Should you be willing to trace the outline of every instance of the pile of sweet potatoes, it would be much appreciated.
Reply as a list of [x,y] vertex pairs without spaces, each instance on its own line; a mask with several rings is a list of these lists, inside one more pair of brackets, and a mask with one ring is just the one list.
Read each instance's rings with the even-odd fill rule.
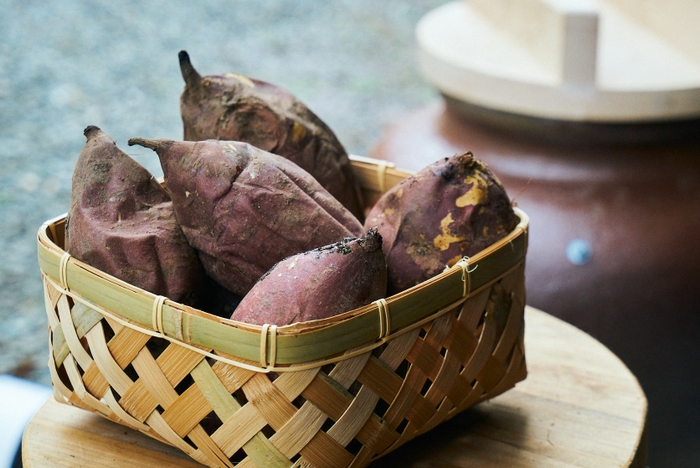
[[85,130],[87,142],[74,171],[71,206],[67,217],[66,248],[75,257],[138,287],[234,320],[252,323],[281,325],[330,317],[417,285],[463,257],[470,256],[510,233],[518,221],[503,187],[488,168],[468,153],[440,160],[389,190],[373,207],[364,207],[347,153],[329,127],[291,94],[269,83],[234,74],[200,76],[191,65],[188,54],[180,52],[180,65],[186,84],[181,101],[185,140],[133,138],[127,143],[155,150],[164,173],[163,186],[127,155],[102,131],[92,125]]

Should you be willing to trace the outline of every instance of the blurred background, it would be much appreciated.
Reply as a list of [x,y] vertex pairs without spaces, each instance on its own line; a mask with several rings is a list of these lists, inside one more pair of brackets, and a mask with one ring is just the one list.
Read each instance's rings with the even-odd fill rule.
[[184,86],[177,55],[184,48],[201,74],[240,73],[266,80],[287,88],[314,110],[337,134],[350,153],[365,154],[387,126],[408,111],[433,99],[438,93],[420,78],[415,63],[413,28],[421,16],[444,1],[434,0],[377,2],[360,0],[333,2],[316,1],[294,2],[277,1],[195,2],[62,1],[54,2],[0,0],[0,219],[0,354],[0,373],[9,373],[48,385],[46,324],[41,281],[36,259],[36,232],[43,222],[68,211],[72,171],[84,143],[83,128],[97,124],[125,151],[157,175],[163,174],[152,151],[126,146],[127,139],[137,137],[183,139],[178,99]]
[[[125,144],[131,136],[182,139],[179,98],[184,85],[178,63],[177,52],[186,49],[200,74],[240,73],[278,84],[294,93],[334,130],[350,153],[412,161],[415,167],[460,150],[480,149],[476,157],[487,155],[497,141],[517,142],[495,150],[491,166],[513,181],[511,195],[519,194],[521,206],[531,215],[534,235],[554,228],[549,222],[567,223],[528,201],[537,198],[615,198],[589,189],[572,192],[551,182],[561,175],[567,182],[582,177],[581,159],[594,160],[608,174],[627,171],[623,163],[609,165],[609,156],[550,138],[555,133],[586,139],[600,130],[563,128],[544,120],[549,137],[522,145],[521,135],[541,127],[543,121],[525,121],[467,106],[452,115],[445,114],[443,96],[419,71],[415,30],[420,19],[448,1],[441,0],[265,1],[206,2],[162,1],[59,1],[53,2],[0,0],[0,267],[0,373],[46,388],[51,384],[47,367],[48,339],[40,274],[36,260],[36,232],[43,222],[68,211],[73,166],[85,142],[83,128],[97,124],[126,152],[158,176],[162,174],[153,152]],[[650,397],[650,466],[699,466],[700,360],[694,357],[700,326],[698,273],[679,270],[684,290],[652,288],[644,276],[627,276],[618,283],[598,274],[603,256],[597,243],[602,233],[595,228],[561,239],[561,248],[549,256],[532,243],[528,288],[531,303],[571,322],[600,339],[629,365]],[[681,165],[686,178],[668,190],[691,200],[696,214],[682,237],[698,238],[700,151],[692,141]],[[665,161],[674,159],[651,134],[687,136],[698,129],[697,120],[661,128],[617,128],[627,140],[606,136],[599,143],[618,147],[635,139],[659,149]],[[618,311],[639,310],[651,301],[642,293],[626,304],[619,296],[632,283],[659,297],[673,297],[663,307],[655,306],[664,319],[634,317]],[[625,244],[611,249],[639,271],[653,272],[647,265],[633,260],[649,253],[632,248],[636,239],[625,234]],[[547,166],[544,147],[577,155],[573,165]],[[595,215],[602,227],[601,205],[573,204],[556,208]],[[584,282],[604,294],[596,297],[584,289],[572,295],[563,282]],[[652,161],[636,147],[625,151],[624,158]],[[655,265],[658,275],[672,277],[673,262]],[[629,191],[618,197],[625,210],[637,192]],[[684,268],[698,258],[696,248],[686,251]],[[537,174],[547,174],[548,186],[538,189]],[[545,261],[566,273],[546,274]],[[644,212],[628,213],[629,217],[644,219]],[[516,136],[503,129],[509,125],[519,130]],[[664,342],[677,346],[663,354]],[[662,231],[659,239],[678,239]],[[459,119],[467,115],[475,118],[466,123]],[[621,270],[611,269],[606,274],[617,275]],[[669,211],[660,201],[655,208]]]
[[444,2],[439,0],[395,1],[234,1],[92,1],[66,0],[57,2],[0,0],[0,225],[0,386],[3,442],[0,446],[0,468],[10,462],[25,418],[46,398],[50,379],[48,368],[48,337],[40,273],[37,265],[36,232],[44,221],[68,211],[73,167],[85,142],[83,128],[96,124],[112,137],[121,148],[159,177],[162,173],[153,151],[128,147],[126,141],[133,136],[179,139],[183,136],[178,100],[184,86],[178,63],[178,51],[187,50],[200,74],[239,73],[270,81],[291,91],[323,119],[352,153],[364,155],[387,126],[409,110],[437,97],[437,92],[421,79],[415,65],[414,28],[421,15]]

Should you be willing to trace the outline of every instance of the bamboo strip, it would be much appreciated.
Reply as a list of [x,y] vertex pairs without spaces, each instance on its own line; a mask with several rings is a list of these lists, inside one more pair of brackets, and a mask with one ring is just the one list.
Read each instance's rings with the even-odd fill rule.
[[[441,399],[445,397],[447,389],[461,367],[461,363],[457,358],[451,347],[454,342],[456,346],[461,348],[461,344],[457,344],[454,340],[448,338],[453,330],[455,330],[457,318],[453,315],[448,315],[441,319],[442,323],[435,323],[426,337],[426,341],[430,343],[434,349],[443,344],[446,349],[435,375],[430,375],[432,382],[425,395],[426,400],[434,406],[437,407]],[[432,334],[434,328],[439,330]]]
[[83,374],[82,379],[87,390],[98,399],[102,398],[108,390],[110,385],[95,362],[93,361]]
[[[354,173],[360,186],[366,191],[380,194],[396,185],[415,172],[397,169],[393,164],[360,156],[352,155],[350,158],[353,164]],[[377,171],[377,166],[384,167],[384,171]],[[382,173],[381,182],[378,176],[378,172]]]
[[451,417],[459,413],[465,409],[470,407],[483,400],[486,392],[481,383],[477,381],[471,392],[467,393],[465,397],[450,413],[450,417]]
[[[260,465],[254,461],[248,456],[237,464],[236,463],[236,468],[257,468],[260,466],[266,466],[264,465]],[[285,468],[292,466],[290,460],[290,464],[286,465],[285,464]]]
[[352,461],[354,457],[335,441],[324,432],[322,431],[316,433],[307,446],[300,451],[301,455],[313,466],[317,468],[332,468],[348,466]]
[[490,288],[484,288],[477,294],[475,294],[470,298],[471,300],[464,303],[457,319],[462,323],[464,328],[469,331],[469,333],[473,335],[474,330],[477,328],[483,316],[483,313],[491,293]]
[[261,433],[258,433],[247,443],[243,445],[243,448],[249,456],[236,466],[236,468],[243,468],[244,462],[249,461],[250,465],[255,467],[286,468],[292,465],[291,461],[284,456],[275,445]]
[[434,414],[422,427],[418,428],[414,434],[414,437],[427,432],[433,428],[434,428],[443,422],[449,417],[449,413],[455,406],[454,402],[445,397],[440,403],[440,404],[435,406],[436,410]]
[[133,381],[124,373],[119,365],[114,360],[104,340],[104,331],[101,323],[99,321],[90,331],[86,336],[88,343],[93,355],[94,363],[107,381],[119,394],[123,394],[133,385]]
[[[70,399],[70,397],[73,393],[72,389],[69,389],[64,383],[63,379],[59,377],[56,362],[55,362],[53,353],[49,353],[49,360],[48,365],[51,377],[52,385],[54,389],[54,396],[60,396],[60,398],[56,398],[58,402],[64,400],[66,401]],[[51,346],[51,343],[48,344]]]
[[233,393],[240,388],[251,378],[256,374],[254,371],[248,370],[218,361],[213,364],[212,368],[221,382],[229,393]]
[[313,468],[313,465],[302,457],[297,460],[292,466],[292,468]]
[[455,406],[458,406],[461,401],[463,401],[464,397],[473,390],[472,384],[475,380],[468,380],[461,374],[456,375],[452,384],[448,390],[446,394],[447,398],[454,403]]
[[206,457],[209,461],[216,465],[228,468],[234,468],[234,465],[229,461],[228,457],[211,439],[206,433],[201,426],[196,426],[188,435],[189,438]]
[[460,373],[465,380],[469,382],[476,378],[477,374],[483,369],[484,365],[491,355],[496,335],[496,326],[491,316],[487,315],[484,318],[484,324],[478,344],[474,352],[462,372]]
[[390,342],[380,356],[379,360],[386,366],[393,371],[396,370],[403,361],[413,345],[419,333],[419,329],[416,328],[410,332],[400,336]]
[[158,365],[172,387],[177,386],[204,358],[202,355],[187,348],[170,345],[160,354],[156,360]]
[[309,402],[305,402],[292,418],[286,423],[270,438],[270,442],[274,444],[276,448],[288,457],[291,458],[301,451],[310,441],[313,437],[322,427],[327,417],[319,408]]
[[[162,417],[177,434],[181,437],[185,436],[209,414],[214,409],[203,393],[205,387],[205,383],[200,381],[195,385],[191,386],[185,391],[163,411]],[[226,419],[219,416],[217,412],[220,419],[224,420]]]
[[221,468],[219,464],[208,458],[201,450],[198,449],[189,454],[195,461],[196,461],[211,468]]
[[271,384],[268,378],[262,374],[257,374],[242,387],[245,394],[248,399],[263,415],[268,424],[276,431],[280,429],[295,413],[296,409],[292,404],[278,388]]
[[65,340],[62,329],[59,322],[57,321],[55,326],[53,327],[50,326],[50,331],[52,335],[52,342],[54,343],[52,349],[52,353],[55,360],[60,365],[68,354],[70,353],[70,349],[68,344]]
[[412,368],[419,368],[424,374],[426,378],[435,379],[444,359],[440,352],[427,343],[425,339],[418,339],[407,356],[406,357],[407,360],[412,363]]
[[139,376],[139,380],[144,386],[154,400],[165,410],[175,401],[177,400],[178,396],[171,383],[165,375],[156,361],[146,347],[142,349],[133,360],[132,363]]
[[412,365],[409,369],[405,378],[402,382],[398,392],[383,417],[391,427],[397,428],[405,418],[408,412],[413,406],[419,396],[419,390],[426,378],[425,374],[419,367]]
[[366,446],[363,446],[358,453],[352,462],[347,468],[356,468],[363,467],[370,463],[372,459],[377,452],[371,448]]
[[403,380],[389,368],[376,358],[373,358],[368,361],[366,366],[358,377],[358,381],[369,388],[376,393],[385,401],[392,402],[395,396],[399,391]]
[[119,401],[120,405],[130,414],[139,421],[146,421],[150,415],[154,412],[158,405],[157,401],[149,392],[144,382],[139,379],[122,395]]
[[369,353],[364,353],[360,355],[340,362],[336,364],[329,374],[329,376],[345,389],[347,390],[355,380],[366,364],[371,354]]
[[[136,333],[140,334],[136,329],[132,329],[128,327],[123,326],[122,324],[108,316],[102,316],[107,326],[111,328],[115,335],[121,335],[124,329],[129,329]],[[109,345],[111,344],[115,337],[112,338],[108,344]],[[112,348],[110,345],[110,351]]]
[[154,430],[171,445],[176,447],[194,458],[201,463],[211,465],[206,457],[195,454],[196,450],[175,433],[165,421],[160,414],[156,412],[152,412],[146,420],[145,423]]
[[267,425],[267,421],[258,408],[251,404],[246,404],[225,421],[221,427],[214,432],[211,437],[214,442],[221,447],[224,452],[230,456],[236,452],[252,439]]
[[441,400],[448,398],[447,393],[452,383],[459,372],[462,363],[455,357],[451,349],[448,349],[445,355],[445,357],[435,379],[426,393],[425,398],[433,407],[437,407]]
[[150,431],[150,427],[140,422],[124,411],[118,403],[111,389],[104,394],[103,400],[112,411],[113,411],[117,421],[122,424],[137,430],[146,432]]
[[[198,386],[197,387],[220,419],[224,421],[232,417],[235,412],[241,409],[241,405],[230,394],[209,365],[203,361],[192,370],[191,374]],[[258,466],[285,467],[289,466],[290,462],[263,434],[258,433],[241,447]]]
[[231,393],[224,385],[209,364],[205,361],[201,361],[198,365],[194,367],[190,374],[198,385],[190,387],[190,389],[197,389],[200,394],[204,397],[209,404],[211,410],[215,411],[218,417],[224,422],[242,407],[235,398],[232,398]]
[[63,335],[71,350],[71,353],[74,358],[83,369],[87,369],[92,362],[92,358],[83,347],[73,325],[68,298],[64,296],[59,301],[57,305],[58,313],[60,320]]
[[[493,356],[489,356],[488,361],[484,364],[484,368],[479,371],[476,378],[484,387],[488,391],[495,387],[502,379],[506,373],[507,369],[506,364],[493,358]],[[495,341],[493,345],[495,346]]]
[[477,328],[471,329],[465,326],[461,319],[465,316],[462,315],[455,323],[450,335],[447,339],[445,344],[452,355],[464,366],[467,361],[473,354],[479,343],[479,337],[482,333]]
[[[333,420],[338,420],[345,412],[352,401],[352,395],[343,391],[342,387],[338,387],[335,381],[321,374],[307,387],[302,395],[309,401],[319,408]],[[386,425],[384,421],[373,413],[355,437],[363,444],[372,447],[377,451],[381,451],[398,438],[398,434]]]
[[63,366],[73,388],[73,392],[83,403],[99,413],[107,415],[111,413],[111,410],[88,392],[83,385],[78,365],[73,358],[72,354],[64,361]]
[[327,432],[328,435],[336,440],[341,446],[347,446],[358,433],[365,424],[370,415],[374,410],[379,398],[379,396],[366,387],[362,387],[344,413]]
[[379,418],[376,414],[372,414],[355,438],[362,443],[364,447],[370,449],[375,453],[380,453],[385,451],[393,442],[399,438],[399,434],[382,419]]
[[522,309],[516,301],[512,301],[507,322],[503,332],[492,354],[495,359],[501,362],[505,362],[509,353],[512,352],[514,344],[521,334],[521,325],[523,321],[519,314],[522,314]]
[[352,395],[344,388],[339,385],[338,382],[322,373],[319,373],[316,377],[304,390],[301,395],[307,400],[311,402],[332,419],[335,420],[339,419],[349,405],[352,400]]
[[186,390],[161,413],[163,418],[178,436],[184,437],[210,413],[212,412],[212,407],[203,395],[199,385],[192,385]]
[[[524,366],[524,356],[519,347],[515,347],[513,350],[513,356],[508,366],[508,368],[504,376],[498,384],[494,386],[490,393],[494,395],[494,396],[500,394],[513,387],[513,381],[517,379],[518,381],[524,379],[525,375],[517,375],[523,372]],[[514,376],[515,373],[517,377]]]
[[145,335],[127,327],[121,327],[121,324],[115,323],[111,323],[111,320],[106,319],[116,334],[108,343],[108,348],[114,359],[122,370],[126,368],[133,360],[140,351],[145,348],[151,336]]
[[[425,338],[423,339],[424,343],[432,349],[437,350],[442,349],[447,337],[454,326],[454,322],[456,319],[456,315],[455,311],[449,312],[451,313],[446,314],[431,322],[429,329],[427,330]],[[463,306],[456,308],[460,310],[464,307]]]
[[88,307],[81,303],[75,303],[71,309],[72,320],[78,337],[81,338],[87,334],[102,318],[100,314],[92,308]]
[[42,282],[44,285],[44,299],[45,307],[49,321],[49,325],[54,328],[58,325],[58,321],[55,315],[55,310],[58,300],[62,297],[61,291],[51,287],[47,287],[47,276],[42,273]]
[[290,401],[295,400],[315,377],[320,370],[320,368],[317,368],[293,373],[287,373],[279,375],[272,384],[277,387],[282,394]]

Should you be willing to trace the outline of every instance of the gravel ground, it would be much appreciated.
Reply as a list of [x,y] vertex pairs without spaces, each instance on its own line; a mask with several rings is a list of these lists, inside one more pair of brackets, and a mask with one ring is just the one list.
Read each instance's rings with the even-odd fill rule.
[[437,93],[419,77],[414,61],[414,27],[421,16],[445,1],[431,0],[397,1],[352,0],[342,1],[209,1],[206,5],[178,0],[141,2],[120,0],[51,2],[0,0],[0,267],[0,373],[10,373],[45,384],[51,383],[47,368],[47,328],[40,277],[36,259],[36,232],[43,221],[68,211],[73,166],[85,141],[81,131],[88,125],[96,125],[112,136],[120,147],[158,176],[162,173],[152,152],[125,145],[130,136],[182,138],[182,126],[179,114],[179,96],[183,87],[177,56],[178,50],[187,49],[196,68],[203,74],[238,72],[273,82],[292,91],[330,125],[351,153],[365,154],[387,126],[407,112],[434,99]]

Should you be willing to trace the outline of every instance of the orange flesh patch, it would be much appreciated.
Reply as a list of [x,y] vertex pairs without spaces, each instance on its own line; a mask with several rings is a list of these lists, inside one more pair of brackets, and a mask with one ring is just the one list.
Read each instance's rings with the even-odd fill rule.
[[305,137],[306,133],[306,131],[303,126],[298,123],[299,122],[294,122],[292,129],[292,140],[296,143],[300,141]]
[[465,185],[471,185],[470,189],[460,197],[456,199],[455,203],[457,207],[462,208],[468,206],[475,206],[482,203],[487,199],[488,191],[488,185],[482,174],[478,173],[469,176],[464,180]]
[[454,222],[451,213],[448,213],[446,217],[441,220],[440,225],[442,233],[436,237],[433,242],[434,246],[442,251],[449,249],[450,245],[456,242],[461,242],[467,238],[456,236],[452,234],[448,226]]
[[255,87],[255,85],[252,80],[251,80],[247,77],[243,75],[231,73],[227,73],[225,76],[229,78],[233,78],[250,87]]

